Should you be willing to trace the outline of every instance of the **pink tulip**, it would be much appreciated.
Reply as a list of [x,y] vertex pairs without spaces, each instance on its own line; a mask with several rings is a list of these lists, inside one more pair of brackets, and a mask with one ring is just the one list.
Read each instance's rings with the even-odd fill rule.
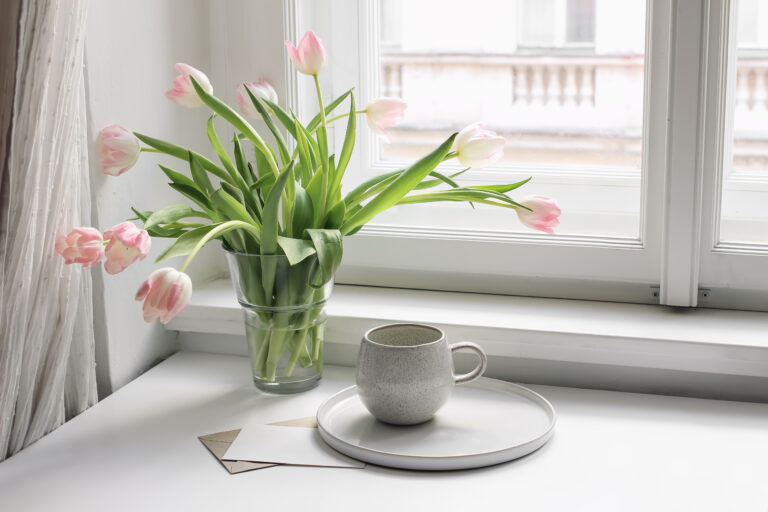
[[471,167],[476,168],[486,166],[500,159],[503,155],[503,150],[505,143],[505,139],[492,131],[484,129],[482,123],[474,123],[461,130],[457,136],[455,141],[455,145],[459,161],[467,167]]
[[261,117],[250,97],[247,93],[246,88],[257,98],[269,100],[273,103],[278,103],[278,98],[277,93],[271,85],[262,78],[257,82],[246,82],[239,85],[236,90],[236,101],[242,113],[247,116],[254,117]]
[[136,162],[140,155],[140,142],[129,129],[117,124],[113,124],[102,129],[99,133],[96,140],[95,149],[96,157],[98,161],[102,172],[109,175],[118,176],[131,168]]
[[192,282],[188,275],[169,267],[164,267],[151,273],[139,288],[135,297],[137,301],[144,301],[143,308],[144,321],[151,322],[158,318],[164,324],[168,323],[172,318],[186,309],[189,303],[192,292]]
[[104,239],[109,241],[105,251],[107,261],[104,266],[105,270],[110,274],[116,274],[122,271],[138,259],[144,260],[150,248],[150,237],[147,231],[138,228],[131,222],[126,221],[111,228],[104,233]]
[[174,66],[181,74],[174,79],[174,89],[168,90],[165,94],[168,99],[180,105],[187,107],[197,107],[203,105],[203,101],[199,97],[190,80],[191,75],[204,91],[210,94],[213,94],[213,87],[205,74],[193,67],[183,63],[178,63]]
[[320,73],[327,63],[327,55],[323,44],[313,31],[308,31],[303,37],[300,42],[298,48],[294,47],[292,43],[286,40],[285,44],[290,58],[299,72],[309,75],[316,75]]
[[550,234],[554,233],[554,228],[559,225],[559,218],[561,210],[555,200],[549,197],[533,195],[522,199],[519,203],[531,209],[531,211],[520,208],[515,209],[520,220],[527,227],[545,232]]
[[58,236],[55,242],[55,251],[63,257],[65,257],[65,264],[82,263],[84,268],[89,268],[95,264],[100,260],[104,253],[103,243],[101,234],[96,229],[89,227],[79,227],[73,229],[69,234]]
[[397,98],[382,97],[372,100],[365,108],[368,123],[371,129],[372,129],[388,141],[390,139],[389,134],[383,129],[395,125],[402,121],[407,103]]

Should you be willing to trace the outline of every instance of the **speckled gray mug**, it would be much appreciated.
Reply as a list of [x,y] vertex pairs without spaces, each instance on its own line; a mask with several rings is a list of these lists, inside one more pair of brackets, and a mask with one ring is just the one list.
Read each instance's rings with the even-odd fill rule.
[[[484,351],[475,343],[465,342],[448,345],[445,333],[436,327],[419,324],[392,324],[374,328],[365,333],[360,347],[356,375],[358,393],[364,406],[379,420],[390,424],[411,425],[428,421],[446,403],[455,384],[469,382],[479,378],[485,370],[487,360]],[[478,366],[467,374],[455,375],[452,353],[457,350],[466,348],[475,351],[480,360]]]

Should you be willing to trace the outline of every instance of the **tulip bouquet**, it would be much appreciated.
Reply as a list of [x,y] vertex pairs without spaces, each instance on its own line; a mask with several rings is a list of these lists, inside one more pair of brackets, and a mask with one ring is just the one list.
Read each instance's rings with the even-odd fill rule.
[[[343,237],[354,235],[375,216],[396,205],[446,201],[488,205],[514,209],[524,225],[550,233],[557,224],[560,210],[552,199],[536,196],[517,201],[506,195],[531,179],[500,185],[460,186],[454,178],[470,169],[487,165],[501,158],[505,140],[477,123],[451,135],[435,149],[407,167],[367,179],[344,194],[341,189],[355,144],[357,117],[365,114],[368,125],[382,136],[403,117],[406,104],[397,98],[378,98],[358,111],[352,88],[327,103],[317,79],[328,58],[321,40],[310,30],[296,47],[285,41],[289,57],[299,72],[312,77],[317,93],[318,113],[306,123],[280,105],[274,89],[265,81],[241,83],[236,92],[238,112],[213,95],[213,87],[203,72],[185,64],[176,64],[179,75],[166,98],[185,107],[207,106],[212,112],[207,124],[207,134],[218,163],[182,146],[160,140],[113,125],[101,131],[96,145],[103,172],[118,176],[134,165],[141,151],[163,153],[178,158],[189,167],[187,175],[160,164],[172,187],[192,203],[169,205],[154,211],[134,211],[143,229],[127,221],[101,235],[91,228],[80,228],[61,238],[56,248],[68,261],[89,266],[106,254],[106,270],[112,274],[147,254],[150,236],[176,239],[156,260],[186,257],[179,270],[168,267],[154,271],[140,288],[135,298],[144,301],[144,320],[167,322],[187,306],[193,285],[184,271],[201,248],[216,239],[225,249],[240,303],[245,307],[247,333],[256,384],[267,390],[274,383],[294,382],[297,366],[313,373],[301,381],[318,380],[321,371],[324,316],[322,310],[334,274],[342,259]],[[344,142],[337,151],[329,144],[327,126],[342,120],[346,122]],[[228,122],[234,131],[229,153],[213,127],[216,115]],[[274,148],[267,143],[245,117],[261,118],[274,139]],[[438,164],[456,158],[464,169],[452,174],[437,172]]]

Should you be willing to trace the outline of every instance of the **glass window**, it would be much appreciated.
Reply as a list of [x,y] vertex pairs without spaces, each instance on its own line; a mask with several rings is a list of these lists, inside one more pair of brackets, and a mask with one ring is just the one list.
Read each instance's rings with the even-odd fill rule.
[[571,43],[589,43],[594,42],[595,0],[567,0],[566,31],[566,42]]
[[[493,166],[461,175],[463,183],[486,182],[508,183],[533,175],[533,179],[521,193],[555,196],[564,211],[558,233],[628,238],[640,237],[645,47],[645,0],[596,3],[592,0],[524,0],[518,4],[504,0],[475,0],[474,9],[462,9],[463,1],[440,1],[441,17],[425,16],[433,2],[380,1],[380,95],[401,97],[409,104],[404,123],[390,130],[390,143],[380,141],[375,149],[374,167],[394,167],[426,153],[452,132],[479,120],[508,140],[504,159]],[[489,207],[467,212],[468,205],[431,204],[399,208],[376,219],[382,224],[504,232],[526,232],[515,220]],[[564,53],[549,43],[563,41],[595,43],[590,53]],[[521,42],[549,45],[532,53]]]
[[524,45],[537,46],[554,46],[556,41],[555,30],[555,0],[523,0],[520,19],[520,43]]
[[732,39],[737,46],[729,53],[736,61],[729,84],[732,88],[728,95],[732,117],[732,122],[727,140],[724,164],[720,218],[719,242],[729,242],[768,244],[768,141],[768,44],[761,42],[760,34],[768,32],[768,3],[751,0],[740,0],[737,5],[736,33]]

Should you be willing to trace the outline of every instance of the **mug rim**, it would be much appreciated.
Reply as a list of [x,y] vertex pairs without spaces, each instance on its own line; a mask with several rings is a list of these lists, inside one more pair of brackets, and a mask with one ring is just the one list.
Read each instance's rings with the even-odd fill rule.
[[[405,322],[403,323],[395,323],[380,325],[372,328],[364,333],[363,340],[376,346],[397,349],[415,349],[439,343],[446,339],[446,333],[441,329],[431,325],[412,322]],[[440,335],[439,339],[430,342],[416,345],[390,345],[377,342],[370,339],[369,335],[375,331],[388,328],[397,327],[407,327],[409,326],[421,327],[431,329],[438,332]]]

